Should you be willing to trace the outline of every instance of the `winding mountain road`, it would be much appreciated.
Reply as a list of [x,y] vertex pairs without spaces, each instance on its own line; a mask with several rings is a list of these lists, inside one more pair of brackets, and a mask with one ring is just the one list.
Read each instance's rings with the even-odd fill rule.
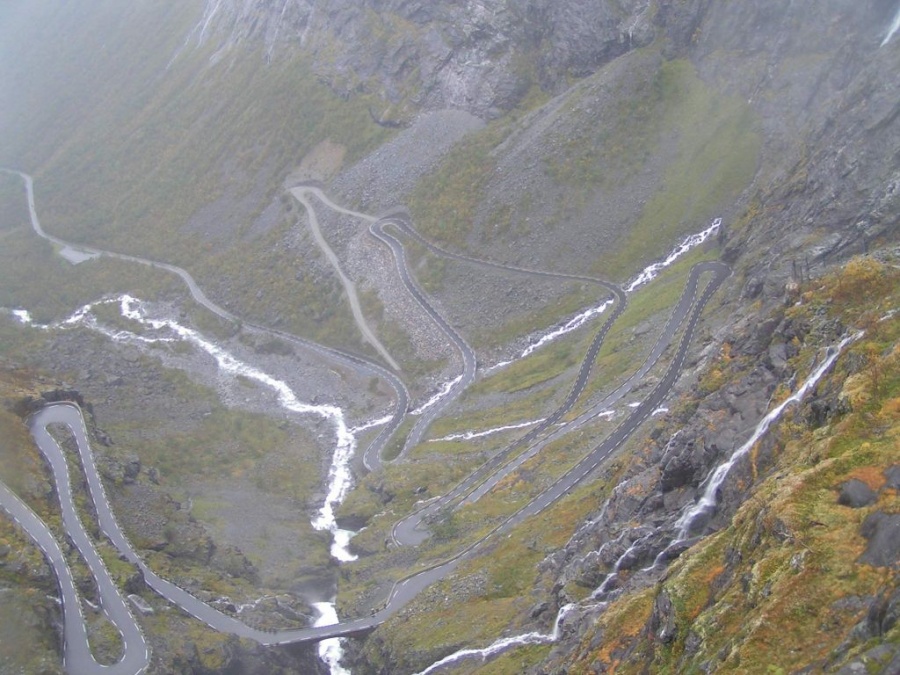
[[[607,399],[625,394],[655,365],[683,322],[685,330],[666,372],[652,390],[606,438],[536,498],[495,526],[490,532],[449,559],[397,581],[383,607],[370,616],[326,626],[271,632],[255,629],[205,603],[151,571],[133,548],[116,521],[97,470],[81,410],[71,404],[61,403],[48,406],[32,417],[29,424],[37,445],[50,463],[64,518],[64,526],[96,579],[103,609],[123,635],[123,656],[118,663],[110,667],[97,665],[90,652],[78,597],[71,575],[52,532],[4,485],[0,484],[0,504],[43,549],[59,580],[65,616],[65,666],[70,672],[141,673],[147,665],[150,656],[139,627],[96,552],[75,509],[64,452],[46,430],[49,424],[64,424],[72,430],[101,531],[123,557],[140,570],[148,586],[174,604],[215,629],[269,645],[316,641],[369,631],[400,610],[423,589],[451,572],[461,561],[476,554],[485,542],[545,509],[584,481],[603,460],[620,447],[665,399],[680,373],[698,322],[706,303],[731,272],[723,263],[709,262],[696,265],[691,271],[686,288],[657,344],[639,371]],[[332,204],[317,187],[305,187],[332,208],[368,220],[372,234],[390,249],[407,290],[454,343],[462,355],[464,375],[459,383],[460,391],[474,378],[476,363],[474,352],[447,322],[436,312],[407,270],[402,242],[385,228],[394,226],[416,238],[415,231],[396,214],[380,219],[347,210]],[[244,322],[245,326],[267,332],[364,371],[386,378],[396,393],[395,412],[390,422],[366,451],[366,463],[372,470],[380,467],[380,451],[405,417],[409,402],[406,388],[395,374],[358,356],[326,347],[283,332]],[[460,256],[468,262],[557,278],[567,278],[602,283],[620,300],[592,342],[565,403],[554,413],[554,423],[539,425],[543,432],[570,411],[587,381],[604,336],[625,306],[625,297],[620,288],[594,279],[514,268]],[[179,275],[198,302],[225,319],[237,321],[237,317],[208,300],[187,272],[173,265],[71,244],[45,233],[37,220],[31,176],[14,171],[25,181],[34,232],[52,242],[91,254],[107,256],[163,269]],[[410,525],[394,532],[399,543],[415,543],[424,514],[407,520]],[[485,487],[497,465],[489,465],[467,489],[478,482]],[[516,448],[535,439],[540,433],[531,432],[514,444]],[[700,277],[707,274],[713,276],[698,295]],[[586,419],[583,415],[565,428]]]
[[371,223],[370,231],[374,237],[386,245],[391,251],[401,280],[409,293],[429,317],[448,338],[460,354],[463,366],[461,376],[444,396],[424,414],[420,416],[407,437],[400,455],[401,460],[406,455],[409,449],[419,444],[425,432],[432,422],[448,405],[459,397],[471,384],[475,379],[477,364],[475,352],[463,337],[437,312],[410,273],[406,263],[405,250],[401,241],[384,229],[388,222],[379,219]]
[[[100,673],[129,675],[143,672],[149,662],[149,650],[138,625],[90,541],[85,542],[86,534],[79,521],[72,523],[70,509],[63,507],[64,526],[94,576],[102,610],[120,632],[124,646],[122,659],[110,667],[96,662],[90,648],[82,601],[75,584],[71,569],[55,536],[41,518],[0,480],[0,506],[17,525],[23,529],[40,548],[56,576],[63,613],[63,666],[69,672],[89,675]],[[65,494],[71,501],[71,494],[65,490]],[[61,464],[57,461],[52,463],[55,468]]]
[[[32,228],[38,236],[60,246],[93,256],[121,260],[167,271],[180,277],[195,301],[219,317],[239,324],[243,327],[259,331],[285,340],[305,350],[318,354],[352,369],[382,378],[394,390],[395,404],[391,419],[364,452],[364,461],[366,468],[373,471],[381,468],[381,452],[390,438],[403,422],[409,407],[409,393],[405,385],[396,374],[380,365],[355,354],[316,343],[284,331],[267,327],[243,319],[210,300],[193,278],[186,270],[171,264],[139,257],[71,243],[45,232],[40,223],[36,209],[32,177],[24,172],[0,167],[0,171],[20,176],[25,183],[27,200]],[[351,215],[360,215],[343,209],[339,209]]]
[[[598,278],[514,266],[451,252],[432,243],[412,227],[408,211],[399,207],[391,211],[373,224],[370,229],[378,228],[372,233],[391,247],[396,261],[405,260],[403,245],[399,240],[385,232],[385,226],[393,225],[437,255],[471,265],[532,277],[556,280],[576,281],[599,285],[612,293],[615,298],[615,308],[596,334],[582,362],[579,373],[569,393],[561,406],[514,444],[490,460],[483,470],[490,470],[516,449],[531,442],[546,430],[557,423],[570,409],[582,392],[597,354],[608,331],[627,305],[626,294],[619,286]],[[407,286],[439,326],[456,342],[454,329],[425,301],[418,298],[423,294],[411,279],[405,264],[398,263],[398,270]],[[410,448],[418,444],[430,424],[455,397],[450,396],[443,399],[438,407],[428,412],[428,417],[420,420],[407,439],[402,455]],[[455,388],[461,393],[467,387],[461,381]],[[463,377],[464,382],[468,373],[464,370]],[[481,474],[481,468],[475,472]]]
[[[604,409],[627,394],[657,362],[692,308],[691,321],[685,329],[685,335],[666,374],[648,397],[638,405],[607,439],[566,475],[588,462],[592,467],[580,474],[575,483],[565,484],[566,491],[622,444],[633,432],[662,402],[677,377],[700,313],[711,295],[731,273],[729,267],[721,263],[711,262],[694,265],[682,296],[674,308],[666,327],[642,367],[624,383],[596,406],[516,457],[510,462],[502,463],[511,450],[524,444],[521,439],[486,463],[490,470],[482,472],[481,468],[465,479],[448,494],[433,501],[395,524],[392,530],[392,541],[401,546],[421,544],[429,535],[427,524],[429,519],[448,507],[472,503],[491,490],[506,476],[535,454],[548,443],[573,431],[597,415],[596,408]],[[572,391],[582,391],[586,383],[587,376],[596,356],[595,352],[590,360],[585,360]],[[697,292],[700,276],[707,272],[713,273],[714,277],[697,301]],[[574,400],[571,396],[553,416],[558,420],[573,406]],[[615,439],[627,428],[627,432],[615,443]],[[532,431],[525,438],[536,438]],[[496,464],[494,458],[501,458]]]

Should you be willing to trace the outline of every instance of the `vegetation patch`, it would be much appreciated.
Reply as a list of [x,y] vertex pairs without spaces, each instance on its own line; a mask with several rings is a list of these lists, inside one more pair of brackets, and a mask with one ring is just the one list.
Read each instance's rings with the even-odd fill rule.
[[477,207],[483,193],[483,189],[495,165],[491,152],[511,130],[509,120],[501,119],[491,123],[481,131],[470,134],[453,147],[441,163],[419,183],[410,197],[409,208],[415,219],[417,228],[427,237],[442,246],[455,251],[465,252],[468,248],[467,240],[472,231]]
[[[612,391],[642,364],[669,318],[673,306],[681,296],[691,268],[701,261],[715,259],[716,251],[712,249],[695,249],[661,272],[659,276],[630,294],[627,307],[609,331],[593,365],[593,374],[589,380],[581,397],[569,416],[573,418],[585,410],[590,403],[602,392]],[[653,321],[655,328],[636,335],[641,325]],[[677,342],[677,334],[672,342]]]
[[[673,564],[660,586],[618,599],[600,619],[600,629],[605,631],[601,646],[583,650],[573,672],[587,672],[599,661],[622,672],[690,672],[718,659],[723,669],[747,672],[791,672],[812,664],[833,670],[882,641],[893,643],[900,639],[897,626],[867,641],[854,638],[853,625],[864,619],[873,598],[890,595],[898,587],[895,569],[867,564],[861,556],[870,544],[861,531],[862,522],[874,512],[900,514],[897,491],[884,488],[884,471],[896,464],[900,422],[900,323],[888,313],[900,304],[900,278],[897,271],[873,258],[857,258],[840,270],[801,288],[801,300],[785,312],[796,322],[826,328],[835,321],[851,330],[863,328],[866,334],[849,348],[817,388],[818,395],[844,400],[847,404],[822,424],[799,408],[789,411],[775,430],[774,467],[762,474],[729,526],[694,547]],[[671,640],[661,641],[648,623],[651,606],[663,592],[672,604],[675,633]],[[878,493],[875,503],[855,510],[838,502],[839,487],[852,478],[862,480]],[[806,365],[835,335],[816,337],[812,332],[793,362]],[[626,631],[617,623],[620,617],[639,617],[639,631]],[[882,672],[874,661],[871,672]]]
[[638,126],[623,137],[613,135],[614,140],[629,147],[663,135],[677,139],[677,158],[666,167],[662,187],[648,201],[640,217],[614,251],[600,258],[593,269],[611,278],[623,279],[642,264],[664,255],[678,236],[701,229],[725,207],[733,203],[755,174],[759,149],[758,124],[747,104],[739,99],[722,95],[701,81],[689,61],[675,60],[662,63],[644,99],[632,98],[623,102],[622,118]]

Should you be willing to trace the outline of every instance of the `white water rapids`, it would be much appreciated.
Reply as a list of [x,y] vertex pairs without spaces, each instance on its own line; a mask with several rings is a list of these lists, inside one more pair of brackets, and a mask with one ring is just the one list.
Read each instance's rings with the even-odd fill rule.
[[[718,230],[722,222],[722,218],[715,218],[707,228],[700,232],[692,234],[687,237],[662,260],[651,264],[645,268],[623,289],[629,293],[652,280],[663,270],[689,251],[705,242],[710,236]],[[484,370],[485,375],[509,365],[519,359],[525,358],[538,349],[548,343],[579,328],[591,319],[601,314],[612,304],[614,300],[607,300],[576,315],[558,327],[543,335],[532,342],[514,359],[507,361],[502,361]]]
[[632,292],[642,285],[654,279],[660,271],[669,266],[687,252],[703,243],[714,233],[718,230],[722,222],[722,218],[715,218],[708,228],[698,233],[692,234],[686,238],[663,260],[648,266],[625,288],[625,292]]
[[487,647],[478,649],[466,649],[455,652],[432,664],[424,670],[415,675],[428,675],[448,665],[467,659],[476,657],[484,661],[488,658],[504,651],[509,648],[518,646],[548,644],[556,642],[558,638],[562,622],[566,615],[576,605],[569,603],[559,610],[551,633],[531,632],[516,636],[499,639]]
[[[55,326],[63,328],[82,325],[102,333],[114,341],[146,344],[181,341],[190,343],[214,359],[220,372],[232,377],[240,376],[254,381],[273,391],[283,409],[299,414],[319,416],[329,421],[334,429],[335,447],[328,475],[328,491],[324,503],[311,523],[315,529],[330,532],[332,536],[331,555],[341,563],[357,559],[349,550],[349,541],[355,533],[338,528],[334,511],[344,499],[352,486],[350,463],[356,449],[356,434],[384,423],[391,418],[377,419],[353,429],[348,428],[342,411],[338,406],[306,404],[299,400],[288,384],[240,360],[224,349],[206,339],[198,332],[170,319],[151,318],[144,303],[128,294],[87,304]],[[154,334],[150,337],[119,329],[111,329],[98,323],[91,310],[98,305],[117,303],[122,316],[152,330]],[[341,641],[337,638],[319,642],[318,655],[330,668],[331,675],[350,675],[340,664],[342,653]],[[338,623],[334,602],[318,602],[313,605],[319,614],[315,626]],[[17,309],[10,312],[21,323],[45,330],[55,327],[34,323],[27,310]]]
[[[321,641],[318,645],[318,655],[329,667],[330,675],[351,675],[351,671],[343,667],[340,662],[343,655],[343,647],[339,638],[332,638]],[[312,605],[319,615],[314,623],[315,627],[332,625],[338,623],[338,616],[333,602],[319,602]]]
[[558,328],[543,336],[529,346],[520,354],[519,358],[526,357],[547,343],[563,335],[573,331],[585,324],[590,319],[603,313],[613,302],[613,300],[608,300],[597,306],[590,308],[574,317]]
[[33,324],[33,320],[30,314],[27,310],[21,309],[16,309],[11,311],[11,314],[21,323],[25,325],[29,325]]
[[450,434],[440,438],[430,439],[429,442],[444,442],[462,440],[471,440],[488,436],[510,430],[520,429],[538,424],[545,420],[541,418],[536,420],[497,427],[478,432],[469,431],[467,432]]

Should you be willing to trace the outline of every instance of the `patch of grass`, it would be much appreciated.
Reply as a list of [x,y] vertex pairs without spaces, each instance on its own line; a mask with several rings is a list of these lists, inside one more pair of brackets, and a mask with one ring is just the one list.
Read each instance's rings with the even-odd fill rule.
[[[190,432],[178,432],[161,434],[151,439],[135,437],[130,445],[133,451],[152,466],[157,467],[163,480],[178,483],[184,481],[189,482],[205,476],[228,475],[242,475],[253,468],[272,448],[281,447],[287,443],[287,434],[276,426],[271,420],[260,415],[248,413],[240,410],[215,407],[209,414],[203,417]],[[110,426],[110,432],[127,433],[127,429],[119,426]],[[311,490],[316,483],[318,476],[312,475],[306,481]]]
[[11,371],[0,364],[0,401],[5,402],[0,407],[0,478],[42,516],[47,516],[51,511],[52,484],[45,471],[43,459],[33,441],[24,420],[7,408],[15,401],[39,395],[40,385],[37,381],[37,374],[24,370]]
[[13,230],[30,227],[30,217],[28,211],[24,184],[19,176],[0,171],[0,237]]
[[629,230],[625,239],[608,254],[601,257],[594,266],[594,270],[610,278],[623,279],[634,272],[637,267],[666,253],[678,237],[689,231],[697,231],[735,200],[752,179],[756,170],[759,147],[758,123],[745,101],[720,94],[702,82],[688,61],[677,60],[663,63],[652,83],[648,103],[631,98],[624,105],[650,108],[646,116],[623,110],[623,115],[638,121],[640,132],[628,135],[627,145],[636,139],[664,134],[677,138],[677,159],[666,168],[662,187],[647,203],[639,219]]
[[0,581],[3,585],[3,608],[0,612],[0,671],[7,672],[62,674],[62,665],[58,650],[58,638],[55,631],[49,630],[48,617],[54,620],[59,616],[58,608],[47,595],[57,591],[39,548],[7,518],[5,512],[0,517],[0,551],[4,552],[0,560]]
[[[534,630],[522,626],[523,616],[533,601],[526,590],[533,588],[538,575],[537,564],[547,552],[564,544],[578,523],[592,508],[596,508],[609,486],[584,486],[534,518],[512,530],[510,534],[486,545],[477,559],[465,563],[451,576],[427,590],[413,604],[408,611],[389,621],[376,633],[389,643],[391,654],[427,653],[431,663],[438,657],[465,645],[488,645],[504,632]],[[514,651],[489,665],[500,673],[509,672],[510,664],[538,658],[544,647]],[[428,631],[417,630],[424,623],[436,629]],[[479,616],[479,621],[471,621],[472,616]]]
[[538,665],[545,660],[552,650],[552,645],[531,645],[508,650],[486,663],[475,665],[470,672],[476,672],[482,675],[519,675]]
[[495,164],[491,152],[511,130],[509,122],[503,118],[491,123],[481,131],[470,134],[454,147],[437,167],[419,183],[410,197],[409,207],[418,228],[425,236],[442,246],[457,251],[466,251],[468,247],[467,240],[473,229],[476,209],[483,193],[483,188]]
[[478,331],[472,337],[471,344],[476,348],[486,348],[509,344],[515,339],[538,330],[547,330],[583,311],[592,306],[598,305],[605,301],[604,290],[584,284],[578,284],[573,288],[563,294],[555,301],[542,307],[534,307],[527,316],[512,319],[495,329]]
[[[548,412],[548,407],[558,393],[556,388],[547,386],[538,388],[526,396],[507,400],[493,407],[482,407],[460,415],[436,420],[430,429],[430,436],[435,437],[472,430],[485,430],[508,424],[537,419]],[[470,403],[475,397],[467,393],[463,395],[461,403]]]
[[112,622],[108,620],[103,612],[86,611],[85,614],[88,636],[91,652],[99,663],[109,665],[116,663],[122,655],[123,643],[122,637],[119,631]]
[[[74,25],[84,28],[57,40],[52,37],[70,11],[50,12],[41,34],[30,41],[50,39],[46,51],[32,46],[7,63],[17,74],[10,80],[23,88],[21,99],[29,101],[28,111],[9,115],[10,133],[22,142],[24,158],[4,160],[35,172],[36,205],[46,229],[63,237],[187,266],[210,296],[237,314],[367,354],[353,330],[349,311],[335,300],[336,286],[297,279],[296,253],[284,245],[285,231],[248,241],[253,221],[271,204],[277,205],[281,181],[317,143],[327,138],[347,149],[347,161],[354,162],[392,134],[371,121],[365,95],[343,100],[312,75],[311,64],[296,52],[282,52],[269,64],[261,51],[237,50],[211,62],[210,45],[198,49],[192,42],[172,61],[190,27],[198,20],[193,7],[165,8],[143,1],[125,7],[107,3],[80,14]],[[198,211],[224,195],[240,204],[239,214],[224,218],[231,232],[201,232],[186,226]],[[103,56],[82,44],[98,34],[107,35]],[[19,73],[59,74],[59,88],[49,88],[46,81]],[[23,303],[30,298],[0,279],[0,287]],[[143,274],[135,264],[126,266],[117,280]],[[141,55],[140,48],[163,35],[165,43]],[[12,36],[4,48],[10,48],[25,36]],[[121,287],[109,278],[101,291]],[[45,266],[36,258],[30,259],[32,269]],[[6,203],[7,188],[3,186],[0,198]],[[207,216],[207,224],[221,219]]]
[[179,287],[180,283],[170,274],[140,265],[102,258],[73,265],[54,253],[53,247],[49,243],[39,239],[29,228],[19,228],[7,234],[0,249],[0,306],[28,309],[35,321],[41,323],[62,319],[79,306],[97,299],[106,293],[117,291],[130,293],[140,297],[155,297]]
[[559,338],[523,359],[519,359],[493,374],[478,381],[470,387],[468,394],[473,397],[495,393],[513,394],[530,389],[557,377],[581,362],[597,326],[592,324],[588,327],[580,329],[576,332]]

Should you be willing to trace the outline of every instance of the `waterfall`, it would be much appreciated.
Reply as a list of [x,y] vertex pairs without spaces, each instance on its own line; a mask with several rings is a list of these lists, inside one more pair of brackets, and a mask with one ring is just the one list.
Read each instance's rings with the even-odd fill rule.
[[818,382],[848,344],[862,337],[862,332],[844,338],[837,346],[828,347],[825,359],[799,389],[764,417],[756,427],[750,438],[734,452],[728,460],[717,467],[708,478],[706,487],[700,500],[685,512],[677,522],[678,533],[675,541],[681,541],[688,537],[692,526],[696,519],[711,512],[717,504],[717,492],[735,463],[749,453],[758,440],[763,436],[774,421],[778,419],[786,407],[801,400]]
[[591,308],[577,315],[558,328],[543,336],[535,342],[524,349],[519,358],[526,357],[547,343],[582,326],[594,317],[603,313],[609,306],[613,304],[613,300],[608,300],[598,305]]
[[612,588],[611,587],[618,579],[622,564],[632,555],[637,548],[651,537],[653,533],[637,538],[616,561],[611,572],[609,573],[600,586],[593,591],[590,596],[590,600],[595,600],[606,601]]
[[886,35],[881,44],[882,47],[886,45],[900,28],[900,6],[898,9],[890,26]]
[[[295,413],[316,415],[330,422],[335,432],[335,446],[328,478],[328,493],[312,525],[316,529],[330,532],[332,536],[331,555],[340,562],[355,560],[356,556],[349,551],[349,542],[354,533],[338,528],[334,512],[352,486],[353,479],[350,464],[356,448],[356,435],[366,429],[385,423],[389,418],[377,419],[355,428],[348,428],[342,409],[336,406],[307,404],[300,400],[287,382],[276,378],[241,360],[226,350],[204,338],[200,333],[173,320],[150,318],[143,302],[127,294],[85,305],[61,322],[52,326],[34,324],[27,310],[13,310],[12,315],[22,323],[45,329],[56,326],[65,328],[83,325],[105,335],[114,341],[144,344],[181,341],[190,343],[214,359],[219,370],[234,377],[241,376],[257,382],[274,392],[281,408]],[[150,336],[143,336],[126,330],[106,328],[98,323],[92,312],[97,305],[117,303],[122,316],[154,331]],[[343,652],[340,638],[320,641],[318,652],[321,659],[328,665],[331,675],[349,675],[350,671],[339,665]],[[313,604],[319,615],[315,626],[329,625],[339,622],[333,601],[319,602]]]
[[703,243],[722,226],[722,218],[715,218],[705,230],[688,236],[662,261],[654,263],[645,268],[624,290],[629,293],[655,278],[661,270],[669,266],[687,252]]
[[471,431],[450,434],[442,437],[428,440],[431,442],[445,442],[461,440],[471,440],[481,438],[510,430],[514,430],[536,425],[544,421],[544,417],[536,420],[496,427],[477,432]]

